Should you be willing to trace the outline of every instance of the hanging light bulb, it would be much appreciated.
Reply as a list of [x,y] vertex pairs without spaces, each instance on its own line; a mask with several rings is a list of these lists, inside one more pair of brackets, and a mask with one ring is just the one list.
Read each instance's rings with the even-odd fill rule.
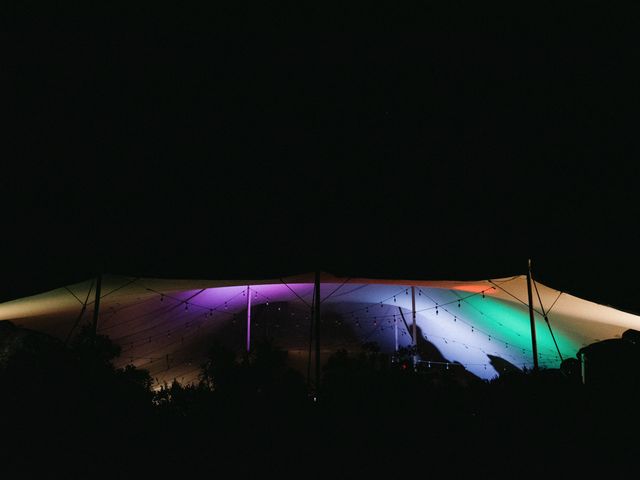
[[164,300],[164,294],[161,294],[160,299],[161,302],[165,301]]
[[396,298],[394,295],[393,300],[395,304],[396,302]]
[[461,306],[460,300],[458,298],[458,308],[462,307]]
[[189,310],[188,309],[188,304],[189,303],[185,302],[185,311]]

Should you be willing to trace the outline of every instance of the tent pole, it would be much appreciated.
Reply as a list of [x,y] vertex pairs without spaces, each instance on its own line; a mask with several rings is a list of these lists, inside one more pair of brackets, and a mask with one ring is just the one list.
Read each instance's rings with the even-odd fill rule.
[[246,351],[250,353],[251,343],[251,293],[250,286],[248,286],[246,291],[247,295],[247,326],[246,347]]
[[397,353],[399,349],[398,338],[398,320],[396,316],[394,314],[394,325],[395,345],[395,352]]
[[314,305],[315,338],[315,374],[316,392],[319,392],[320,382],[320,271],[315,271],[314,294],[314,300],[313,307]]
[[94,339],[96,338],[97,332],[98,321],[100,305],[101,289],[102,277],[102,273],[97,275],[96,284],[95,297],[93,315],[92,331]]
[[314,321],[315,314],[313,302],[312,302],[310,315],[309,336],[308,356],[307,361],[307,384],[310,389],[311,386],[312,379],[311,375],[312,361],[313,341]]
[[417,366],[417,334],[416,317],[415,294],[415,287],[411,285],[412,314],[412,336],[413,358],[413,364],[415,370]]
[[527,281],[528,302],[530,321],[532,348],[534,371],[537,372],[539,368],[538,362],[537,341],[536,336],[535,319],[534,315],[532,295],[531,276],[531,259],[528,260]]

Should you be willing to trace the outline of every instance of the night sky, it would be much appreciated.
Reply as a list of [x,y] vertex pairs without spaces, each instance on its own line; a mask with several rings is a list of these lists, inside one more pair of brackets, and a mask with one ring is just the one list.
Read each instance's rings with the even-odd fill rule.
[[489,33],[486,28],[440,29],[423,35],[369,34],[299,34],[283,37],[264,34],[158,33],[28,31],[5,35],[3,106],[2,216],[0,301],[83,280],[99,271],[148,276],[222,278],[275,277],[317,269],[347,275],[437,279],[483,279],[525,273],[527,258],[533,258],[535,276],[550,287],[640,313],[638,235],[638,174],[639,48],[610,26],[602,34],[591,28],[555,35],[499,28]]

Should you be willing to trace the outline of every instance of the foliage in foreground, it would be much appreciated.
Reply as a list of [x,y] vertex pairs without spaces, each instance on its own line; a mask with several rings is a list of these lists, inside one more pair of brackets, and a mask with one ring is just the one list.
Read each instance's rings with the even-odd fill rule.
[[[217,472],[229,468],[238,475],[259,474],[274,470],[281,475],[296,474],[311,467],[316,474],[394,474],[408,462],[426,470],[444,465],[458,473],[509,475],[526,464],[531,471],[552,471],[562,465],[574,473],[607,462],[612,465],[634,460],[636,440],[635,433],[640,423],[636,409],[639,393],[628,389],[591,390],[582,386],[577,376],[556,371],[513,372],[492,382],[470,381],[464,372],[439,369],[415,371],[410,366],[410,351],[392,359],[366,344],[359,353],[337,352],[326,362],[320,389],[307,385],[303,376],[288,367],[286,352],[269,343],[259,344],[249,356],[239,356],[213,344],[199,383],[185,387],[175,382],[153,393],[148,373],[131,367],[116,370],[111,363],[120,351],[104,337],[95,337],[86,329],[68,347],[41,336],[32,337],[13,331],[13,341],[2,343],[0,359],[0,430],[6,445],[1,452],[3,469],[30,475],[44,467],[50,478],[111,478]],[[540,455],[534,464],[529,460],[532,450]]]

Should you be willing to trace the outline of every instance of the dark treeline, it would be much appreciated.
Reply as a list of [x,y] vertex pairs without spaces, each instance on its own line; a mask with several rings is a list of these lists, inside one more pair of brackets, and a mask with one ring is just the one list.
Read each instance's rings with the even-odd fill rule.
[[106,338],[84,329],[68,346],[41,334],[0,322],[0,431],[2,435],[1,472],[12,472],[11,478],[42,475],[46,478],[219,477],[257,475],[297,476],[402,475],[417,470],[428,476],[440,472],[450,476],[516,477],[532,475],[559,476],[593,472],[598,467],[621,471],[634,465],[637,448],[640,396],[636,388],[624,382],[602,386],[584,386],[577,366],[568,361],[562,370],[506,373],[492,382],[480,381],[460,369],[431,368],[413,372],[408,351],[393,360],[369,344],[357,353],[337,352],[325,363],[320,390],[309,388],[303,375],[288,366],[286,352],[269,343],[258,344],[249,355],[239,356],[218,345],[212,345],[198,384],[185,386],[175,383],[154,391],[148,373],[131,367],[116,370],[111,363],[120,350]]

